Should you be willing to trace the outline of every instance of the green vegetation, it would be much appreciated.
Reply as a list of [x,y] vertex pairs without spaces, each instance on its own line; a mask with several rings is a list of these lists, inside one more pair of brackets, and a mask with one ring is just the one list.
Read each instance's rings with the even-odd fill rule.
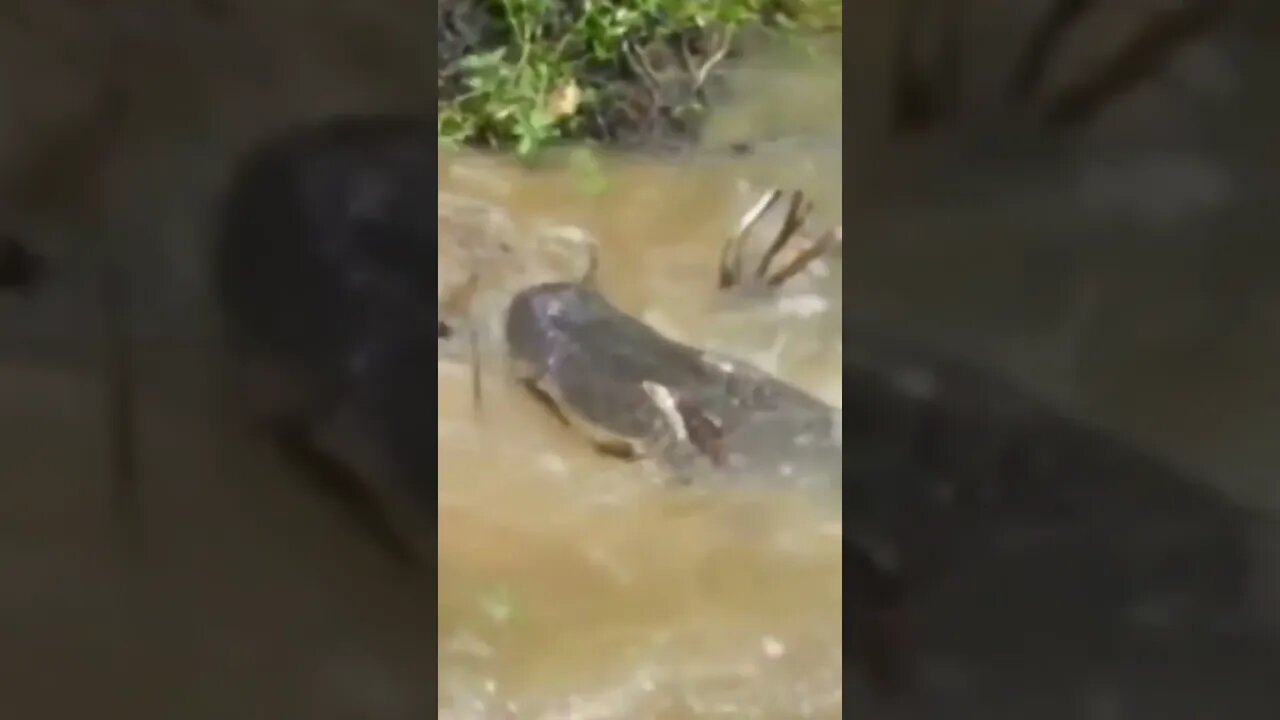
[[[467,3],[465,36],[487,40],[468,43],[459,54],[456,41],[446,52],[451,30],[441,28],[438,131],[442,143],[479,145],[513,149],[520,158],[530,158],[549,143],[567,137],[591,137],[605,142],[688,134],[706,105],[705,89],[722,61],[732,52],[739,32],[749,26],[785,33],[840,27],[841,0],[479,0]],[[455,9],[451,19],[456,24],[462,11]]]

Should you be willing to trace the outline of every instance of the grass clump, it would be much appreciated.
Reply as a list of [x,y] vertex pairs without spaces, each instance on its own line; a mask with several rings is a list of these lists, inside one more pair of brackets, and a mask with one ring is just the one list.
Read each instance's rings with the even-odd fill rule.
[[841,0],[456,0],[441,3],[438,133],[442,143],[478,145],[511,150],[526,160],[550,143],[566,138],[591,138],[612,143],[642,143],[693,135],[707,102],[707,91],[722,61],[733,52],[738,33],[748,25],[784,32],[839,28]]

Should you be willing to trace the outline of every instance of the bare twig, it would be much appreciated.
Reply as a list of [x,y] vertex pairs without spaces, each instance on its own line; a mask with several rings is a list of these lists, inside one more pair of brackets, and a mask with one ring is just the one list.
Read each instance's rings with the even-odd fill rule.
[[842,242],[842,228],[838,226],[825,232],[812,244],[800,253],[780,270],[769,278],[767,284],[771,287],[777,288],[796,275],[812,262]]
[[622,42],[622,48],[629,65],[650,92],[653,101],[656,105],[661,100],[660,89],[657,83],[657,74],[642,51],[636,48],[630,40]]
[[719,288],[726,289],[737,284],[741,275],[742,256],[741,247],[752,227],[776,204],[783,194],[780,189],[773,189],[766,193],[743,215],[736,233],[723,245],[720,260]]
[[681,52],[687,69],[693,80],[693,92],[701,96],[705,84],[710,74],[723,60],[731,49],[735,35],[733,28],[726,28],[719,36],[719,41],[716,48],[704,62],[699,64],[694,61],[693,54],[689,49],[688,38],[683,38],[680,44]]
[[756,272],[756,276],[759,280],[764,278],[768,269],[778,254],[787,243],[804,224],[812,208],[811,203],[807,202],[802,192],[796,191],[792,193],[786,217],[782,227],[763,255]]

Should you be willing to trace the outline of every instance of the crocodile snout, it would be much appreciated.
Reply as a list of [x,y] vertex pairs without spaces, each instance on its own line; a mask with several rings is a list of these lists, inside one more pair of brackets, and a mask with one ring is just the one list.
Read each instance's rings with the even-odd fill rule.
[[505,331],[509,357],[516,366],[518,374],[524,376],[541,374],[548,368],[557,354],[571,337],[575,328],[588,320],[591,298],[585,290],[573,283],[550,283],[530,287],[517,294],[509,304]]

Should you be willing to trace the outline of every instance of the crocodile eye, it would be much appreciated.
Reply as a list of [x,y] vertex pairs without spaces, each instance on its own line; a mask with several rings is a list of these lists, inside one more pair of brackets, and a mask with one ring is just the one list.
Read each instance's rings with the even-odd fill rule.
[[451,326],[444,321],[438,319],[438,340],[443,340],[451,338],[454,332]]

